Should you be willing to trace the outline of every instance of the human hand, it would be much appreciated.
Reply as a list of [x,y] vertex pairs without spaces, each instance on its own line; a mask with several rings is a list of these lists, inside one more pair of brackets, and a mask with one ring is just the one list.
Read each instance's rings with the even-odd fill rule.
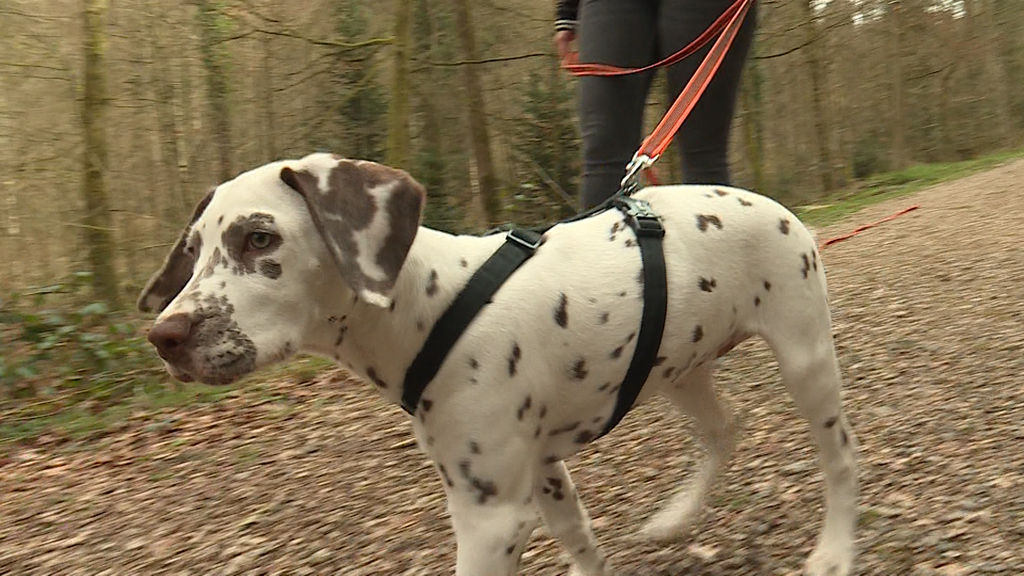
[[559,57],[562,61],[566,61],[569,55],[572,51],[572,45],[576,38],[576,33],[571,30],[558,30],[554,37],[554,41]]

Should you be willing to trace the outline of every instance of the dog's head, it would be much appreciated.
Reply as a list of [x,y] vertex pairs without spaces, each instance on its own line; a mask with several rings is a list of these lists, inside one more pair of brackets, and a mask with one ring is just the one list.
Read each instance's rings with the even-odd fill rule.
[[424,196],[423,188],[405,172],[370,162],[350,160],[319,153],[294,161],[273,162],[245,173],[215,188],[201,202],[160,269],[142,291],[137,306],[143,312],[160,312],[148,336],[174,377],[184,381],[196,380],[213,384],[224,384],[295,353],[314,323],[323,322],[323,300],[350,301],[354,297],[384,308],[390,304],[390,294],[419,226]]

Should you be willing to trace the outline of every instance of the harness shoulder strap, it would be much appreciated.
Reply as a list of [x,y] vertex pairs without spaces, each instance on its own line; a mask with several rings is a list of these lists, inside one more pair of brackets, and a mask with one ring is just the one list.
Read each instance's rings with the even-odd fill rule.
[[422,348],[407,370],[404,381],[401,406],[408,414],[413,414],[425,389],[435,376],[458,339],[483,307],[490,302],[494,294],[511,274],[533,255],[542,242],[542,233],[527,229],[512,229],[507,233],[506,240],[471,277],[463,289],[435,324]]
[[667,310],[667,291],[666,268],[662,242],[665,231],[657,215],[645,201],[626,196],[617,196],[616,203],[627,215],[628,222],[635,232],[641,253],[644,284],[643,312],[635,350],[630,364],[619,390],[614,410],[599,437],[603,436],[612,430],[633,406],[656,361],[663,335]]

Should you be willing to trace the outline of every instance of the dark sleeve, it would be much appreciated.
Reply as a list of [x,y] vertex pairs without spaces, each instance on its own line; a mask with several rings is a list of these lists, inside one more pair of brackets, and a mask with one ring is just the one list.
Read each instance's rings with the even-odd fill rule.
[[577,17],[579,0],[556,0],[556,11],[555,30],[575,30],[577,23]]

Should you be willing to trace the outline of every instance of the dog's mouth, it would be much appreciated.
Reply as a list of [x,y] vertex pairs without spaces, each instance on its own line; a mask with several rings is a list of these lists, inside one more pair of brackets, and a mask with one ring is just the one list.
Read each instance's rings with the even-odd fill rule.
[[172,360],[162,357],[168,373],[175,379],[183,383],[198,382],[209,385],[222,386],[231,384],[252,372],[255,367],[251,358],[243,354],[218,353],[212,356],[202,355],[207,357],[198,362],[188,359],[179,358]]
[[174,379],[186,383],[197,381],[209,385],[228,385],[256,370],[256,347],[250,339],[237,335],[211,334],[200,329],[187,343],[170,350],[157,348],[158,353],[163,361],[168,372]]

